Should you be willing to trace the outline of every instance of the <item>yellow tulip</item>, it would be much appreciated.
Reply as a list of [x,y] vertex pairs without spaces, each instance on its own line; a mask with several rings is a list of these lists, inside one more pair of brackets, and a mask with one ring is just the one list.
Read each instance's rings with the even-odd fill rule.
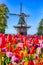
[[26,61],[25,60],[24,65],[28,65],[28,61]]

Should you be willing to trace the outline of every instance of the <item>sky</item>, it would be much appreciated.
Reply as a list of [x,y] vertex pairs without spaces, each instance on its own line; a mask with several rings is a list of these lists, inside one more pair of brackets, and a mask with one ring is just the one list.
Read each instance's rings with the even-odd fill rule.
[[[3,3],[5,3],[7,6],[9,10],[9,12],[17,14],[21,13],[20,12],[20,4],[22,1],[22,12],[23,12],[30,15],[30,17],[26,18],[27,25],[32,27],[30,29],[29,28],[27,32],[28,34],[32,34],[32,35],[36,33],[37,32],[37,28],[39,23],[43,17],[43,0],[0,0],[0,4]],[[10,33],[11,34],[16,34],[17,33],[16,29],[13,28],[14,25],[18,25],[17,24],[19,20],[19,17],[15,16],[13,16],[9,15],[9,19],[7,21],[7,27],[5,31],[6,34]]]

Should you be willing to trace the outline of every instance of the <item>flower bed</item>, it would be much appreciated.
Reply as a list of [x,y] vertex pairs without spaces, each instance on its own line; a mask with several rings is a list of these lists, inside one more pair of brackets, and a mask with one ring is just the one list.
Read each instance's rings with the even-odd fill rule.
[[35,35],[30,35],[26,36],[22,35],[19,34],[15,35],[8,34],[8,35],[0,33],[0,65],[43,65],[43,35],[39,36]]

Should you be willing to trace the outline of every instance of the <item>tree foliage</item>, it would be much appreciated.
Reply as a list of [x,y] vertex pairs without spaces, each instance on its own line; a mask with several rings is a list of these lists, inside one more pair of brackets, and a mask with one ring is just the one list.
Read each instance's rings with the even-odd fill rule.
[[7,15],[9,11],[7,6],[3,3],[1,4],[0,5],[0,32],[3,33],[5,32],[5,28],[7,27],[7,21],[8,15]]
[[39,23],[37,30],[37,34],[39,35],[43,35],[43,19],[41,19],[41,21]]

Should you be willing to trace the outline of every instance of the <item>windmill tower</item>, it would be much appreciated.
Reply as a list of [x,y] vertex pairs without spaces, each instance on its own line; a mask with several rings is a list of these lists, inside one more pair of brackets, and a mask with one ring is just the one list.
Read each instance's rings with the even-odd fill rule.
[[19,17],[19,21],[16,27],[15,25],[14,27],[17,31],[18,34],[18,32],[23,35],[27,35],[27,29],[31,27],[29,26],[27,26],[27,24],[25,20],[25,17],[29,17],[29,15],[26,15],[26,14],[22,12],[22,2],[20,5],[20,14],[15,14],[9,13],[12,15],[20,16]]

